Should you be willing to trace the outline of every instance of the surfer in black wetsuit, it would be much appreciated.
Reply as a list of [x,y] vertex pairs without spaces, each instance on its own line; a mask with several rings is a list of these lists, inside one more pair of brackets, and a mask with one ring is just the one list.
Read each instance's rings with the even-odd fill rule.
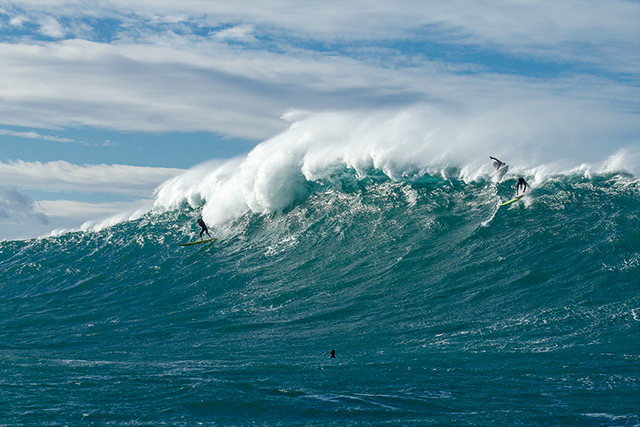
[[528,185],[524,179],[525,178],[519,177],[517,181],[516,188],[516,194],[517,196],[520,192],[520,189],[522,189],[522,194],[524,194]]
[[494,160],[493,165],[493,167],[497,170],[506,165],[506,163],[502,162],[496,158],[492,156],[490,156],[490,159]]
[[335,350],[332,349],[330,352],[330,358],[335,358]]
[[210,237],[208,238],[212,238],[208,231],[208,229],[202,218],[199,218],[197,221],[198,224],[202,229],[200,233],[200,239],[202,239],[203,233],[205,233]]

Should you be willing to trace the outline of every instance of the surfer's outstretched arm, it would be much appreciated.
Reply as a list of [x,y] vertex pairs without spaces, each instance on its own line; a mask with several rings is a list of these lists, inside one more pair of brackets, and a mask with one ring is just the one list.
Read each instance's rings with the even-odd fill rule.
[[493,165],[496,170],[497,170],[504,166],[506,164],[493,156],[490,156],[490,159],[494,160]]

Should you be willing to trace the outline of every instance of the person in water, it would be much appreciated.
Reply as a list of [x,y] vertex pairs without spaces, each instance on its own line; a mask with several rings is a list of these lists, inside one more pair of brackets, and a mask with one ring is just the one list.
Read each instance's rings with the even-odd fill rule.
[[210,234],[209,233],[208,229],[202,218],[199,218],[197,221],[198,224],[202,229],[200,233],[200,238],[202,241],[203,233],[205,233],[210,237],[208,238],[212,238]]
[[332,349],[330,352],[330,358],[335,358],[335,350]]
[[496,158],[492,156],[490,156],[490,159],[494,160],[493,165],[493,167],[497,170],[506,165],[507,164],[503,162]]
[[522,194],[524,194],[528,185],[524,179],[525,178],[519,177],[517,181],[516,188],[516,195],[520,194],[520,190],[522,189]]

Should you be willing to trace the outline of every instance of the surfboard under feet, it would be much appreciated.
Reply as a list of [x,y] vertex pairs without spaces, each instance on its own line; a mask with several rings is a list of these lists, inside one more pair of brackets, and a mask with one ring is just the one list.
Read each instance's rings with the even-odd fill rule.
[[503,206],[508,205],[515,202],[519,200],[523,197],[524,197],[524,194],[516,196],[510,200],[507,201],[499,205],[499,206]]
[[185,243],[181,243],[178,245],[184,247],[186,246],[190,246],[197,245],[210,242],[215,240],[218,238],[209,238],[211,239],[207,239],[196,241]]

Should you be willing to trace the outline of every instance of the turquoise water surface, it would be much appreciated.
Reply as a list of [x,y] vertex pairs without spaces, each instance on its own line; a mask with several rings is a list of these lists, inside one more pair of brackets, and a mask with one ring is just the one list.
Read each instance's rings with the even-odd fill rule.
[[425,176],[394,180],[376,172],[365,176],[346,170],[331,179],[307,182],[293,203],[270,214],[247,213],[221,227],[210,227],[218,241],[182,249],[178,244],[197,237],[198,204],[147,213],[141,218],[97,231],[67,233],[57,237],[0,242],[0,425],[212,426],[217,425],[292,426],[444,425],[471,426],[640,426],[640,188],[635,177],[620,172],[588,177],[570,173],[547,179],[520,202],[498,209],[498,204],[512,197],[515,178],[498,183],[481,180],[471,183]]

